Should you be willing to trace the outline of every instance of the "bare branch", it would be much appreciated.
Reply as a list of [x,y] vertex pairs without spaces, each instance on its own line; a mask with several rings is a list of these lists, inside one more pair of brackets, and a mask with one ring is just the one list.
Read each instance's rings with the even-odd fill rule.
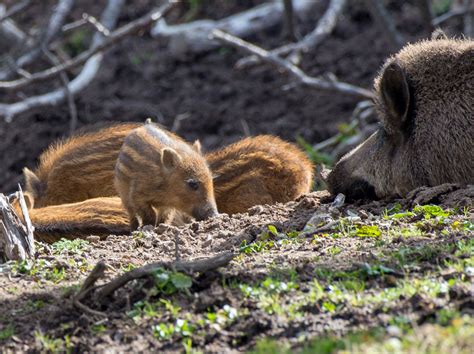
[[77,307],[84,312],[96,316],[105,317],[106,315],[105,313],[94,310],[83,304],[81,301],[83,299],[95,288],[95,284],[97,280],[103,277],[107,266],[104,261],[99,261],[89,275],[88,275],[81,288],[75,296],[73,296],[73,305]]
[[[323,16],[321,18],[314,30],[306,35],[298,42],[282,46],[271,51],[272,54],[281,55],[285,55],[289,53],[298,51],[307,52],[315,48],[322,43],[322,41],[330,35],[334,29],[337,23],[337,21],[343,10],[347,0],[332,0]],[[252,56],[238,60],[236,66],[238,68],[242,68],[248,65],[257,63],[259,60],[257,56]]]
[[90,15],[86,13],[84,13],[81,19],[72,23],[64,25],[62,28],[62,32],[67,32],[85,25],[88,24],[92,25],[97,31],[107,37],[110,35],[110,31],[98,21],[95,17]]
[[469,13],[474,13],[474,6],[470,6],[472,7],[463,7],[454,9],[437,17],[432,20],[432,23],[434,27],[440,26],[443,23],[454,17],[466,15]]
[[[41,56],[43,48],[47,48],[52,40],[54,39],[60,30],[67,16],[70,12],[74,4],[75,0],[59,0],[53,12],[46,28],[36,44],[33,47],[30,51],[20,57],[16,61],[15,68],[22,68],[32,63]],[[1,73],[0,77],[3,79],[10,77],[13,72],[7,72]]]
[[1,23],[5,20],[13,16],[21,11],[27,7],[31,2],[31,0],[25,0],[15,4],[8,9],[0,18],[0,23]]
[[[3,42],[4,50],[8,50],[8,44],[13,43],[13,45],[23,44],[28,43],[28,37],[10,18],[6,17],[3,22],[0,23],[0,38]],[[6,11],[6,6],[0,3],[0,16],[5,15]]]
[[400,33],[399,33],[391,16],[388,12],[381,0],[365,0],[366,5],[371,13],[373,18],[379,27],[380,31],[385,34],[386,37],[390,44],[394,48],[398,48],[402,47],[405,41]]
[[[246,37],[260,31],[278,24],[284,16],[284,8],[281,0],[278,0],[260,5],[248,10],[216,21],[210,20],[200,20],[182,24],[169,26],[164,19],[158,22],[151,32],[154,37],[161,37],[169,39],[169,50],[173,55],[178,56],[188,52],[201,52],[215,48],[218,44],[209,39],[209,35],[213,29],[220,29],[239,37]],[[293,0],[293,7],[295,15],[304,16],[308,14],[314,5],[314,1],[302,0]]]
[[40,42],[41,47],[44,47],[52,41],[60,31],[64,23],[66,18],[72,9],[74,5],[75,0],[59,0],[57,5],[55,8],[48,24],[48,26],[44,34],[43,38]]
[[288,61],[274,54],[246,41],[219,30],[214,30],[212,33],[213,38],[245,52],[251,54],[258,56],[260,59],[273,65],[274,66],[287,72],[301,83],[318,90],[342,93],[353,96],[366,99],[372,99],[375,97],[372,91],[346,83],[333,80],[325,80],[320,78],[310,77],[299,68]]
[[[53,106],[61,102],[66,98],[66,93],[62,88],[49,93],[28,98],[20,102],[9,104],[0,104],[0,115],[4,116],[7,122],[11,121],[16,115],[32,109],[36,107],[46,106],[48,105]],[[101,64],[104,54],[98,53],[87,61],[79,75],[68,85],[69,92],[74,95],[82,90],[93,80],[97,73]],[[115,25],[125,0],[109,0],[106,7],[103,12],[101,22],[109,28],[113,28]],[[92,46],[100,44],[103,38],[100,34],[96,34],[93,39]]]
[[[105,39],[100,33],[96,33],[93,40],[91,49],[86,52],[90,53],[93,49],[96,53],[88,58],[81,72],[68,86],[70,93],[75,95],[89,85],[96,75],[100,67],[103,57],[102,51],[107,47],[112,45],[111,41],[115,43],[117,36],[121,40],[128,34],[148,26],[169,11],[176,5],[177,1],[173,0],[159,9],[148,14],[139,19],[120,28]],[[63,101],[67,97],[63,89],[59,89],[48,93],[28,98],[20,102],[9,104],[0,104],[0,115],[4,116],[7,121],[11,121],[14,116],[37,107],[48,106],[53,106]],[[124,0],[109,0],[108,4],[102,15],[101,22],[105,26],[110,29],[114,27],[124,2]],[[70,68],[67,63],[72,61],[67,62],[55,67],[55,75],[59,74],[67,68]],[[108,44],[104,48],[103,44],[106,40]],[[72,60],[77,65],[76,58]],[[114,33],[115,38],[111,38]]]
[[[64,88],[64,92],[66,96],[70,115],[69,135],[71,135],[76,129],[78,120],[77,115],[77,109],[75,103],[74,96],[69,89],[70,81],[65,71],[60,74],[60,78]],[[60,61],[55,55],[45,48],[44,47],[43,51],[45,55],[50,61],[52,65],[60,65]]]
[[218,268],[226,265],[237,255],[233,252],[224,252],[213,257],[198,259],[189,261],[162,262],[149,264],[139,268],[134,269],[115,278],[97,291],[96,294],[98,300],[102,301],[109,296],[113,294],[116,290],[125,285],[130,281],[147,277],[153,274],[158,268],[167,268],[176,271],[189,273],[198,272],[204,272]]
[[0,88],[7,89],[18,89],[32,83],[48,79],[57,76],[62,72],[83,64],[89,59],[95,55],[102,52],[132,34],[147,28],[152,24],[170,11],[177,3],[177,1],[171,1],[157,9],[153,10],[146,15],[125,25],[114,31],[109,36],[86,51],[60,65],[48,69],[40,72],[35,73],[29,78],[25,78],[7,82],[0,82]]

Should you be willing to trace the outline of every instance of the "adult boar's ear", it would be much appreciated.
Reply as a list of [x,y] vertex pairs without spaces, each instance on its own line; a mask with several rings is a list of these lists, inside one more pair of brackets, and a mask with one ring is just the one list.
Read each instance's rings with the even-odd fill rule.
[[384,118],[385,128],[389,134],[399,133],[408,118],[410,103],[410,89],[405,72],[397,61],[395,61],[388,65],[383,72],[380,84],[380,90],[382,102],[385,108],[386,116]]
[[162,166],[166,169],[170,171],[174,169],[180,163],[181,159],[181,158],[176,151],[170,148],[164,148],[161,152],[161,160]]

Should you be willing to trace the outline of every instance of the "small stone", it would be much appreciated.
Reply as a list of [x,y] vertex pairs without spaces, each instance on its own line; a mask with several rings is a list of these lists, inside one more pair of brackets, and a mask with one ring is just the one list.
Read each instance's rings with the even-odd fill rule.
[[91,235],[86,238],[87,241],[91,243],[98,243],[100,241],[100,237],[98,236]]
[[395,337],[400,338],[402,335],[403,334],[400,328],[396,326],[392,325],[387,327],[387,332],[391,337]]

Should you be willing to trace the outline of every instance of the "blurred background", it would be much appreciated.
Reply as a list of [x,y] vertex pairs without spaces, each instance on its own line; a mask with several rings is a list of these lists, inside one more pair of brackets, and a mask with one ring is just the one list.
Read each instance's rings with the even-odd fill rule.
[[[263,0],[188,0],[176,5],[158,24],[138,28],[137,32],[116,41],[94,62],[74,66],[51,78],[28,83],[30,76],[58,65],[86,52],[102,41],[115,36],[113,30],[140,18],[166,2],[146,0],[126,1],[121,0],[35,1],[8,0],[0,2],[0,81],[26,80],[26,84],[16,87],[0,87],[0,190],[5,193],[14,190],[20,181],[22,167],[35,167],[38,156],[52,141],[82,130],[85,126],[130,121],[143,121],[149,117],[187,139],[200,139],[206,150],[218,148],[248,135],[273,134],[298,143],[307,150],[315,161],[329,165],[342,153],[373,131],[376,119],[365,98],[301,85],[282,71],[265,63],[236,68],[236,64],[245,54],[219,42],[206,42],[210,29],[223,27],[231,33],[234,29],[233,18],[238,25],[244,11],[260,11],[243,31],[232,33],[266,49],[273,49],[291,43],[298,43],[318,28],[322,31],[316,41],[302,50],[283,57],[297,65],[308,75],[331,81],[337,80],[368,89],[386,57],[397,51],[406,43],[430,37],[433,30],[439,26],[448,36],[472,36],[474,0],[391,1]],[[86,75],[85,69],[90,70],[80,89],[68,88],[75,79]],[[354,111],[358,107],[369,108],[362,120]],[[57,99],[51,100],[52,91]]]

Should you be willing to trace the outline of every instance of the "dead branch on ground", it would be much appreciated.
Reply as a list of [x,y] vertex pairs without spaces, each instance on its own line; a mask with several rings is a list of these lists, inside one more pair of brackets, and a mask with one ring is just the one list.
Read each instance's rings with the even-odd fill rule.
[[104,51],[130,35],[147,28],[154,22],[168,13],[176,2],[172,1],[159,8],[152,11],[146,15],[123,26],[112,32],[109,36],[79,55],[61,64],[40,72],[34,73],[30,77],[7,82],[3,81],[0,81],[0,89],[18,89],[35,82],[41,81],[55,77],[62,72],[83,64],[94,55]]
[[[179,0],[170,0],[168,3],[129,23],[110,33],[109,37],[105,37],[100,33],[96,33],[90,48],[76,57],[46,70],[33,74],[29,77],[8,82],[0,82],[0,88],[17,89],[38,81],[49,79],[57,76],[65,71],[77,66],[84,64],[84,67],[78,76],[68,84],[70,94],[75,95],[86,87],[95,77],[100,67],[103,57],[103,52],[128,36],[148,28],[156,21],[169,12],[177,4]],[[67,92],[63,89],[59,89],[43,95],[31,97],[19,102],[10,104],[0,104],[0,115],[4,116],[7,121],[11,121],[15,115],[19,114],[37,107],[49,105],[52,106],[61,102],[67,97]],[[114,27],[119,15],[121,8],[124,4],[124,0],[109,0],[108,4],[102,15],[101,22],[104,26],[110,30]]]
[[216,256],[208,258],[204,258],[188,261],[164,262],[152,263],[139,268],[134,269],[117,277],[102,287],[96,292],[96,296],[99,301],[103,300],[114,293],[118,289],[124,286],[130,281],[147,277],[152,276],[158,269],[163,268],[169,269],[175,271],[187,273],[200,273],[216,269],[226,265],[237,255],[233,252],[225,252]]
[[84,13],[81,19],[72,23],[64,25],[62,28],[62,32],[64,33],[83,26],[88,24],[92,26],[98,32],[102,34],[106,37],[110,36],[110,31],[101,23],[95,17],[90,15],[86,13]]
[[[63,85],[65,94],[67,98],[67,101],[70,115],[70,119],[69,134],[72,134],[75,130],[77,126],[78,119],[77,118],[77,110],[74,98],[74,96],[69,89],[70,80],[69,79],[66,72],[62,72],[60,75],[60,78]],[[51,63],[51,64],[56,66],[60,64],[60,60],[51,52],[45,48],[43,50],[45,55]]]
[[97,288],[95,286],[96,281],[104,277],[106,268],[107,267],[104,261],[99,261],[91,272],[87,277],[77,294],[73,296],[73,305],[75,306],[84,312],[96,316],[105,317],[106,315],[105,313],[98,311],[92,309],[81,302],[90,292]]
[[32,0],[24,0],[18,3],[17,3],[12,6],[4,13],[0,16],[0,23],[13,16],[23,10],[27,8],[26,7],[30,5],[31,1]]
[[24,223],[16,213],[8,198],[4,195],[0,193],[0,253],[8,260],[24,260],[28,258],[33,258],[35,254],[35,248],[33,236],[34,229],[31,222],[22,190],[19,185],[19,190],[16,195],[23,215]]
[[[280,56],[290,54],[291,57],[297,53],[302,52],[304,53],[315,48],[319,45],[332,33],[343,10],[347,0],[332,0],[323,16],[321,18],[314,30],[306,35],[299,41],[295,43],[291,43],[269,51],[273,54]],[[255,64],[259,62],[259,57],[254,55],[252,56],[240,59],[236,64],[236,68],[242,68],[252,64]]]
[[44,49],[48,48],[49,44],[55,39],[61,28],[66,18],[74,6],[75,0],[59,0],[54,10],[53,11],[48,24],[39,37],[27,52],[14,61],[13,70],[8,68],[5,70],[0,72],[0,79],[4,80],[12,77],[18,69],[21,69],[30,64],[41,57]]
[[[197,53],[209,50],[219,45],[208,37],[213,29],[220,29],[239,37],[247,37],[252,34],[260,32],[281,22],[284,16],[284,7],[282,1],[278,0],[260,5],[246,11],[218,20],[199,20],[187,23],[176,25],[168,25],[164,19],[157,22],[151,33],[154,37],[169,39],[169,45],[168,49],[173,56],[180,56],[186,53]],[[302,0],[293,0],[293,5],[294,15],[301,17],[306,16],[314,5],[314,1]]]
[[[0,39],[3,43],[3,50],[7,50],[9,48],[15,48],[21,45],[30,45],[30,40],[29,36],[20,29],[10,18],[11,14],[8,16],[6,15],[7,11],[5,5],[0,4],[0,14],[3,18],[2,22],[0,22]],[[6,55],[2,53],[2,57]]]
[[104,316],[104,313],[94,310],[83,304],[82,300],[89,298],[99,305],[104,304],[111,295],[117,290],[132,281],[151,277],[155,274],[157,270],[165,268],[174,271],[182,272],[187,274],[207,272],[227,265],[237,254],[230,251],[224,252],[212,257],[202,258],[186,261],[176,260],[172,262],[161,262],[149,264],[132,270],[116,277],[106,284],[95,286],[96,282],[104,276],[106,265],[103,261],[100,261],[86,279],[78,293],[74,296],[73,301],[74,305],[83,311],[93,315]]
[[295,65],[273,53],[263,49],[262,48],[231,35],[220,30],[214,30],[211,35],[213,39],[216,39],[224,43],[250,54],[258,56],[261,60],[271,64],[276,67],[287,72],[302,84],[315,89],[324,91],[341,93],[365,99],[372,99],[375,97],[372,91],[353,85],[332,79],[326,79],[313,77],[309,76],[296,66]]

